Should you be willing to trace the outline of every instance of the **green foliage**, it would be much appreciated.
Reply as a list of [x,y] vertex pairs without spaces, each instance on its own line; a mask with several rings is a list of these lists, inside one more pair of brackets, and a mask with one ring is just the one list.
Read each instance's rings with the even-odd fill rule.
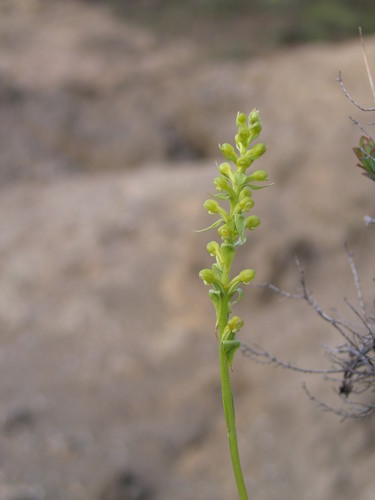
[[356,165],[366,171],[365,172],[364,175],[375,181],[375,144],[373,139],[365,136],[360,137],[360,146],[352,149],[360,162]]
[[135,2],[123,2],[119,0],[108,0],[127,20],[133,19],[154,29],[166,36],[183,36],[200,38],[207,47],[216,48],[222,54],[228,57],[247,57],[260,48],[266,48],[271,46],[312,41],[336,40],[355,36],[359,25],[368,34],[375,32],[373,20],[375,15],[375,2],[371,0],[204,0],[192,0],[188,2],[181,0],[139,0]]

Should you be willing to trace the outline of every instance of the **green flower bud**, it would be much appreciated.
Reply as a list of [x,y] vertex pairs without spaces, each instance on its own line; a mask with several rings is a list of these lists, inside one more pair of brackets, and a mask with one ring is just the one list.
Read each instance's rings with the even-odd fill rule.
[[254,108],[249,115],[248,119],[249,125],[254,125],[252,124],[260,123],[260,117],[259,110],[258,110]]
[[221,191],[226,190],[230,187],[228,183],[225,179],[224,177],[216,177],[213,182],[217,190]]
[[259,115],[259,111],[255,109],[249,114],[249,120],[248,118],[249,125],[248,130],[249,128],[250,136],[250,142],[256,139],[259,135],[262,129],[262,127]]
[[215,277],[213,271],[210,269],[204,269],[200,271],[199,276],[204,282],[207,285],[211,284],[215,282]]
[[246,228],[250,230],[254,229],[255,228],[260,225],[260,220],[258,216],[254,215],[250,215],[252,216],[247,217],[246,222]]
[[248,178],[249,181],[254,181],[252,180],[261,181],[266,181],[268,177],[267,172],[263,170],[256,170],[258,171],[254,171]]
[[238,279],[245,284],[248,284],[255,276],[255,270],[251,269],[246,269],[242,271],[241,271],[238,276]]
[[251,126],[249,129],[250,134],[249,139],[249,143],[255,140],[260,134],[262,130],[262,127],[260,122]]
[[227,143],[223,143],[225,144],[219,145],[219,147],[220,149],[225,158],[230,161],[236,162],[238,158],[237,154],[235,152],[234,148],[231,144]]
[[249,143],[249,139],[250,133],[248,129],[247,129],[244,128],[239,130],[238,134],[236,134],[235,139],[236,144],[241,150],[240,146],[244,147],[242,148],[247,148]]
[[227,288],[227,292],[229,297],[232,297],[236,291],[239,291],[239,285],[242,281],[244,284],[248,284],[255,276],[255,271],[251,269],[245,269],[238,274],[240,275],[235,276],[230,282]]
[[247,119],[246,121],[246,115],[244,113],[240,112],[238,112],[237,115],[236,124],[238,128],[245,126],[246,126]]
[[233,172],[232,168],[229,163],[224,162],[219,165],[219,170],[221,174],[231,179],[233,178]]
[[228,322],[228,326],[231,332],[237,332],[241,329],[244,324],[244,321],[238,316],[233,316]]
[[238,206],[240,212],[246,212],[251,209],[254,205],[254,201],[250,198],[248,197],[244,197],[242,200],[241,199],[237,205],[237,208]]
[[242,169],[246,169],[247,168],[252,164],[254,160],[258,159],[266,150],[266,146],[264,144],[260,143],[254,146],[242,156],[238,159],[237,164],[238,167]]
[[249,198],[251,198],[252,193],[251,189],[247,186],[245,186],[241,191],[239,197],[240,200],[246,197]]
[[237,167],[243,170],[246,170],[251,164],[253,160],[252,160],[248,154],[247,152],[246,154],[237,161]]
[[211,214],[218,213],[220,208],[219,203],[214,200],[210,199],[209,199],[205,201],[204,206],[207,211]]
[[220,248],[219,244],[216,241],[212,241],[207,244],[207,250],[210,255],[214,256],[220,253]]
[[259,143],[255,145],[248,151],[247,155],[253,160],[257,159],[262,155],[263,155],[266,150],[266,146],[262,143]]
[[232,235],[230,230],[227,224],[223,224],[222,226],[218,228],[218,235],[224,240],[231,238]]

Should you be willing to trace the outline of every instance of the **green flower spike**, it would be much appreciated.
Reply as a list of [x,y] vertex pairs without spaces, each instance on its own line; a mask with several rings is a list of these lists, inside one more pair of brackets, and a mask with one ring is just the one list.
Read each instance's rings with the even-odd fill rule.
[[[218,339],[223,403],[233,468],[240,500],[247,500],[248,497],[240,463],[235,423],[234,408],[229,374],[232,366],[235,353],[241,345],[236,336],[244,324],[243,320],[237,316],[231,316],[232,306],[241,299],[243,293],[240,284],[248,284],[255,276],[254,269],[245,269],[231,279],[231,268],[237,246],[245,243],[248,231],[254,230],[260,223],[259,217],[248,213],[254,207],[253,191],[268,186],[255,183],[267,181],[267,174],[263,169],[247,173],[248,168],[266,151],[266,146],[261,143],[250,145],[259,135],[262,128],[258,111],[254,109],[248,117],[243,113],[238,113],[236,121],[238,132],[235,137],[235,144],[239,154],[231,144],[225,143],[219,147],[226,161],[218,165],[219,176],[214,179],[214,185],[218,194],[212,195],[215,199],[211,198],[205,201],[204,206],[208,213],[221,217],[207,229],[216,228],[222,242],[211,241],[207,245],[207,252],[217,260],[210,269],[203,269],[199,274],[205,285],[211,286],[209,295],[216,311],[216,322],[215,329]],[[230,300],[237,294],[235,302]],[[225,203],[227,207],[223,207],[220,203]]]

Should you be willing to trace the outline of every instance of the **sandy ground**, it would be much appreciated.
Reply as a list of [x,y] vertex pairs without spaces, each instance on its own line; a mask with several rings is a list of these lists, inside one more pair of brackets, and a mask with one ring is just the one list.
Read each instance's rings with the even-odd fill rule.
[[[213,310],[197,272],[210,263],[204,246],[214,235],[192,232],[210,221],[202,206],[216,174],[217,143],[232,141],[236,111],[260,108],[263,120],[263,139],[270,147],[258,167],[266,169],[275,186],[255,194],[255,211],[263,221],[239,256],[238,267],[255,267],[258,283],[268,280],[293,291],[299,285],[293,257],[297,252],[306,268],[308,282],[317,299],[327,310],[350,316],[344,297],[356,305],[356,295],[344,248],[345,241],[353,251],[368,305],[372,308],[374,231],[364,226],[362,217],[373,214],[374,186],[358,172],[351,149],[361,133],[348,120],[349,113],[360,117],[345,99],[335,80],[340,68],[349,89],[362,103],[371,103],[358,42],[298,48],[234,62],[210,60],[193,41],[160,42],[156,36],[113,16],[97,4],[31,2],[2,5],[0,21],[0,176],[2,183],[0,194],[0,500],[228,500],[236,498],[222,413]],[[300,388],[305,380],[313,393],[336,407],[341,404],[332,384],[325,380],[258,365],[237,354],[233,376],[241,456],[249,492],[255,500],[327,500],[372,500],[375,496],[374,420],[341,422],[337,416],[320,411]],[[285,300],[250,286],[237,310],[247,320],[240,339],[249,344],[258,343],[285,360],[310,368],[327,367],[323,344],[336,345],[342,341],[302,302]],[[367,40],[370,59],[375,56],[375,39]]]

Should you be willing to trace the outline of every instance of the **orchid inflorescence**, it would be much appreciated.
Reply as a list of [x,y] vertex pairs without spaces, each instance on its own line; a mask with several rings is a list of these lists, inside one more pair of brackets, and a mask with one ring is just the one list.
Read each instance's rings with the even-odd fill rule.
[[[259,216],[247,214],[253,207],[252,191],[266,186],[253,183],[267,180],[267,173],[263,170],[257,170],[248,175],[247,170],[266,150],[266,145],[258,143],[250,147],[251,143],[259,136],[262,128],[259,116],[259,111],[254,109],[247,118],[244,113],[238,113],[236,122],[238,129],[235,139],[238,153],[231,144],[225,143],[219,146],[222,153],[226,159],[234,164],[234,170],[229,162],[224,162],[217,166],[221,176],[214,178],[214,185],[219,194],[212,195],[212,198],[205,201],[204,205],[209,214],[217,214],[221,217],[206,229],[218,227],[218,234],[222,241],[221,245],[216,241],[209,242],[206,249],[216,260],[211,269],[203,269],[199,275],[206,285],[213,285],[209,294],[215,308],[217,317],[216,332],[219,325],[220,311],[224,301],[232,301],[233,295],[238,294],[237,302],[243,294],[240,284],[247,284],[255,277],[255,271],[251,269],[246,269],[230,280],[230,271],[235,252],[235,246],[241,245],[246,242],[246,230],[254,230],[260,223]],[[235,349],[239,347],[239,343],[233,343],[235,335],[243,325],[243,321],[236,316],[224,326],[220,340],[225,344],[231,365]],[[229,201],[229,210],[222,207],[219,201]]]
[[[216,228],[222,243],[213,240],[207,244],[207,252],[217,260],[210,269],[204,269],[198,274],[207,286],[211,286],[209,294],[216,311],[216,323],[215,332],[218,338],[220,358],[222,395],[233,467],[240,499],[244,500],[248,498],[240,464],[235,424],[233,400],[229,376],[229,368],[232,368],[234,354],[241,345],[236,336],[245,322],[238,316],[231,316],[232,306],[242,298],[243,292],[240,285],[249,283],[255,276],[254,269],[245,269],[231,279],[231,269],[236,247],[245,243],[248,230],[254,230],[260,223],[259,217],[248,214],[255,204],[252,198],[253,191],[269,185],[257,183],[267,181],[267,173],[263,170],[256,170],[251,173],[246,172],[249,168],[267,150],[263,143],[250,144],[259,136],[262,128],[258,110],[254,109],[248,117],[243,113],[238,113],[236,122],[238,129],[235,139],[236,149],[226,142],[219,147],[226,161],[218,165],[220,175],[213,180],[217,193],[203,203],[208,213],[219,216],[217,220],[205,230]],[[223,201],[227,207],[222,206]]]

